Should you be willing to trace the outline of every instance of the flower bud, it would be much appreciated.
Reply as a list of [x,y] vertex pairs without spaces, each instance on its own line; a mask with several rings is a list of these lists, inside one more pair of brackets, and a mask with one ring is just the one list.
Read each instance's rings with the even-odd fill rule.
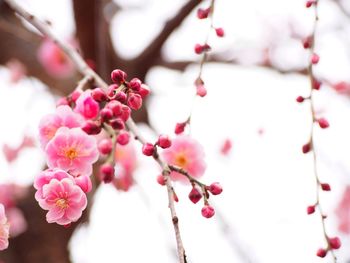
[[88,122],[87,120],[82,128],[83,131],[90,135],[96,135],[100,133],[101,131],[101,127],[94,122],[95,121],[88,120]]
[[160,135],[158,139],[157,144],[158,145],[162,148],[165,149],[170,147],[171,145],[172,144],[170,139],[169,136],[165,135]]
[[321,183],[321,189],[324,191],[331,191],[331,186],[327,183]]
[[318,118],[318,123],[320,127],[320,128],[324,129],[329,127],[329,122],[324,118],[320,118],[319,120]]
[[130,93],[128,98],[127,103],[130,108],[134,110],[137,110],[141,108],[142,104],[142,99],[140,95],[135,93]]
[[111,72],[111,78],[114,83],[119,84],[124,83],[127,77],[127,74],[123,71],[119,69],[116,69]]
[[324,258],[327,254],[327,250],[326,250],[322,248],[318,249],[316,256],[317,255],[319,257]]
[[100,141],[98,145],[98,149],[101,154],[107,155],[111,153],[113,147],[111,139],[104,139]]
[[107,108],[104,108],[100,111],[101,121],[106,122],[113,118],[113,111],[111,109]]
[[122,131],[118,134],[117,139],[117,143],[121,145],[125,145],[128,144],[129,140],[130,140],[130,136],[128,132],[126,131]]
[[221,28],[216,28],[215,31],[216,31],[216,35],[219,37],[224,37],[224,32],[223,28],[219,27]]
[[108,183],[112,182],[112,181],[114,177],[114,168],[111,164],[107,163],[104,163],[100,168],[100,178],[104,183]]
[[113,129],[118,130],[123,130],[125,128],[125,124],[123,120],[119,118],[115,118],[111,120],[110,119],[109,123],[112,127]]
[[341,246],[341,242],[339,238],[338,237],[334,237],[332,238],[328,238],[329,244],[332,249],[339,249]]
[[175,129],[175,134],[180,134],[184,132],[185,128],[187,123],[185,122],[181,123],[177,123]]
[[133,78],[129,83],[129,88],[133,90],[134,91],[138,92],[140,90],[142,82],[137,78]]
[[214,195],[218,195],[221,194],[221,193],[223,190],[221,185],[219,184],[221,183],[215,182],[210,185],[208,190]]
[[215,211],[213,207],[209,205],[205,205],[202,209],[201,212],[203,217],[207,218],[211,218],[215,213]]
[[98,102],[102,102],[106,100],[107,100],[107,96],[105,92],[100,88],[96,88],[92,90],[91,95],[94,100]]
[[148,94],[149,96],[150,90],[150,88],[145,84],[141,84],[140,90],[138,92],[142,98],[145,98]]
[[142,153],[147,156],[152,156],[155,150],[155,148],[153,144],[149,143],[145,143],[142,148]]
[[189,194],[189,196],[188,196],[191,201],[195,204],[202,198],[202,195],[199,190],[195,187],[193,187]]

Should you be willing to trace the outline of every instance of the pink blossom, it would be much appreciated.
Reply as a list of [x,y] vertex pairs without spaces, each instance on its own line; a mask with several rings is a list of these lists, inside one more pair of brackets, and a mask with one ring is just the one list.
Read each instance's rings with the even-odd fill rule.
[[55,135],[47,145],[46,149],[47,163],[50,168],[59,168],[75,176],[79,176],[90,175],[92,172],[92,164],[98,160],[98,153],[96,140],[93,136],[89,136],[79,128],[68,129],[67,127],[60,127]]
[[27,72],[25,65],[18,60],[16,59],[9,59],[11,60],[7,62],[6,65],[10,72],[10,82],[12,83],[16,83],[22,79],[26,74],[26,70]]
[[38,51],[38,60],[49,74],[54,77],[59,78],[67,78],[71,76],[74,72],[74,66],[70,59],[66,56],[62,50],[52,41],[46,38],[43,41]]
[[4,250],[8,247],[9,243],[8,244],[9,232],[9,224],[7,220],[7,218],[5,214],[5,208],[2,203],[1,205],[0,203],[0,250]]
[[99,112],[99,104],[92,98],[90,89],[81,94],[79,97],[76,102],[76,106],[74,110],[76,112],[80,113],[84,118],[89,119],[93,119],[97,117]]
[[39,139],[43,148],[45,148],[47,144],[55,135],[57,130],[61,127],[66,127],[70,128],[81,127],[83,123],[82,117],[78,114],[73,112],[69,106],[63,105],[56,108],[56,113],[47,115],[42,118],[39,125]]
[[347,186],[343,194],[336,210],[336,212],[338,219],[338,227],[339,231],[344,232],[342,233],[349,234],[350,232],[350,186]]
[[[206,164],[204,160],[205,155],[202,147],[197,141],[190,137],[185,135],[180,135],[175,138],[172,142],[171,147],[166,149],[161,153],[166,162],[172,165],[175,165],[185,170],[192,176],[197,178],[202,176],[204,173],[206,168]],[[179,180],[186,183],[187,179],[184,176],[176,172],[172,172],[170,177],[174,180]]]
[[27,223],[21,210],[15,207],[8,209],[7,212],[8,221],[11,227],[10,229],[10,233],[11,237],[15,237],[21,234],[26,231],[27,227]]
[[76,221],[81,217],[82,211],[86,208],[87,204],[87,200],[86,196],[79,186],[76,185],[74,181],[70,178],[65,178],[60,181],[56,179],[52,179],[49,183],[43,186],[42,193],[43,199],[39,204],[43,209],[48,210],[46,217],[48,223],[56,223],[62,225],[66,225]]
[[223,143],[220,150],[222,155],[228,155],[230,152],[232,148],[232,142],[228,137]]

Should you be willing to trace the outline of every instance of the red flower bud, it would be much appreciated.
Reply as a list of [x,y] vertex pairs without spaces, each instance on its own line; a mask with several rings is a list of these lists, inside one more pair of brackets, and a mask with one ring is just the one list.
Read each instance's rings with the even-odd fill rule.
[[169,136],[165,135],[160,135],[158,139],[157,144],[158,145],[162,148],[165,149],[170,147],[171,145],[172,144],[170,139]]
[[305,99],[304,97],[300,96],[299,95],[296,99],[296,100],[298,103],[302,103]]
[[127,74],[123,71],[119,69],[116,69],[111,72],[111,77],[112,81],[116,83],[117,84],[119,84],[124,83],[127,77]]
[[103,108],[100,112],[101,120],[104,122],[106,122],[113,118],[113,112],[112,110],[107,108]]
[[224,32],[223,28],[219,27],[221,28],[216,28],[215,31],[216,31],[216,35],[219,37],[223,37],[224,36]]
[[150,88],[145,84],[141,84],[140,90],[137,92],[142,96],[140,97],[145,98],[148,94],[149,96],[150,90]]
[[208,17],[210,12],[210,8],[205,9],[199,8],[197,11],[197,15],[198,19],[204,19]]
[[116,118],[109,121],[110,126],[111,125],[113,129],[118,130],[123,130],[125,128],[125,124],[123,120],[119,118]]
[[149,143],[145,143],[142,148],[142,153],[147,156],[152,156],[155,150],[155,148],[153,144]]
[[208,190],[214,195],[218,195],[221,194],[221,193],[223,190],[221,185],[219,184],[221,183],[215,182],[210,185]]
[[315,207],[313,204],[312,206],[308,206],[307,209],[307,214],[309,215],[314,213],[315,211]]
[[205,205],[202,209],[201,212],[203,217],[207,218],[211,218],[215,213],[215,211],[213,207],[209,205]]
[[130,108],[134,110],[137,110],[141,108],[142,104],[142,97],[138,94],[134,93],[130,93],[128,98],[127,103]]
[[161,185],[163,186],[166,185],[166,179],[165,178],[162,174],[157,177],[157,182]]
[[318,118],[318,123],[320,127],[320,128],[324,129],[329,127],[329,122],[324,118],[320,118],[319,120]]
[[191,201],[195,204],[202,198],[202,195],[199,190],[195,187],[193,187],[189,194],[189,196],[188,196]]
[[325,191],[331,191],[331,186],[327,183],[322,183],[321,186],[322,190]]
[[310,152],[311,148],[311,144],[310,143],[306,143],[308,144],[303,145],[302,150],[303,153],[305,154],[309,152]]
[[112,149],[113,148],[111,139],[104,139],[100,141],[98,145],[98,149],[101,154],[105,154],[106,155],[111,153]]
[[315,65],[316,64],[318,64],[320,58],[319,55],[318,55],[315,53],[313,53],[311,57],[311,63]]
[[186,126],[187,123],[185,122],[183,123],[177,123],[175,129],[175,134],[182,134],[180,133],[184,132],[184,130]]
[[107,96],[105,92],[100,88],[96,88],[92,90],[91,95],[94,100],[98,102],[102,102],[106,100],[107,100]]
[[327,250],[326,250],[322,248],[318,249],[316,256],[317,255],[319,257],[324,258],[327,254]]
[[87,120],[82,128],[83,131],[90,135],[96,135],[100,133],[101,131],[101,127],[94,122],[95,121],[88,120],[88,122]]
[[128,132],[126,131],[122,131],[118,134],[117,139],[118,144],[123,145],[129,144],[128,143],[130,139],[130,136]]
[[341,246],[341,242],[339,238],[337,237],[332,237],[334,238],[330,238],[328,239],[330,247],[333,249],[339,249]]
[[137,78],[133,78],[129,83],[129,85],[130,89],[131,89],[137,92],[140,90],[142,82]]

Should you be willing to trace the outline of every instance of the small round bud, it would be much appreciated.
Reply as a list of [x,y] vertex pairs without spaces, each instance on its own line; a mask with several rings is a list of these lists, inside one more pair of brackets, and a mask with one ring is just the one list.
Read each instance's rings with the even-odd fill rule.
[[220,28],[216,28],[215,31],[217,36],[220,37],[224,37],[224,33],[225,35],[223,28],[219,27]]
[[175,134],[180,134],[184,132],[185,128],[187,123],[185,122],[183,123],[177,123],[175,129]]
[[165,149],[170,147],[172,143],[169,137],[170,136],[164,135],[160,135],[158,139],[157,144],[158,145],[162,148]]
[[329,244],[332,249],[339,249],[341,246],[341,242],[339,238],[338,237],[334,237],[332,238],[328,238]]
[[83,131],[90,135],[96,135],[100,133],[101,132],[101,128],[100,125],[96,124],[94,121],[88,120],[88,122],[87,120],[82,128]]
[[189,196],[188,196],[191,201],[195,204],[202,198],[202,195],[199,190],[195,187],[193,187],[189,194]]
[[145,143],[142,148],[142,153],[147,156],[152,156],[155,150],[155,148],[153,144],[149,143]]
[[130,93],[128,98],[127,103],[130,108],[134,110],[137,110],[141,108],[142,104],[142,99],[140,95],[135,93]]
[[100,88],[96,88],[92,90],[91,95],[94,100],[98,102],[102,102],[106,100],[107,100],[107,96],[105,92]]
[[122,131],[118,134],[117,139],[117,143],[121,145],[125,145],[129,143],[130,137],[129,133],[126,131]]
[[119,69],[116,69],[111,72],[111,78],[114,83],[119,84],[124,83],[127,77],[127,74],[123,71]]
[[173,191],[173,198],[175,202],[179,202],[179,199],[176,193]]
[[201,97],[205,97],[207,95],[207,91],[204,85],[202,84],[198,85],[196,87],[196,94]]
[[119,91],[117,93],[116,91],[115,98],[116,100],[122,103],[125,103],[127,99],[127,94],[126,96],[125,92]]
[[311,37],[308,37],[303,40],[303,45],[304,49],[306,49],[310,48],[312,44],[312,40]]
[[107,155],[111,153],[113,147],[111,139],[104,139],[100,141],[98,145],[98,149],[101,154]]
[[120,117],[125,123],[129,118],[131,114],[131,110],[127,105],[123,105],[122,108],[122,113]]
[[115,118],[111,120],[110,119],[109,123],[112,127],[113,129],[118,130],[123,130],[125,128],[125,124],[123,120],[119,118]]
[[105,107],[111,110],[112,110],[113,114],[113,116],[118,117],[122,114],[122,106],[121,102],[114,100],[111,101],[107,103],[109,104],[105,105],[107,106]]
[[329,127],[329,122],[324,118],[320,118],[319,120],[318,118],[318,123],[320,127],[320,128],[324,129]]
[[70,95],[70,97],[73,102],[76,102],[77,100],[83,92],[81,89],[77,89],[73,91]]
[[142,98],[145,98],[148,94],[149,96],[150,90],[150,89],[146,84],[142,84],[139,91],[138,92]]
[[312,82],[312,88],[316,90],[319,90],[322,84],[319,80],[315,79],[313,79]]
[[318,257],[324,258],[327,254],[327,250],[326,250],[322,248],[318,249],[318,250],[316,254]]
[[205,19],[209,16],[210,10],[210,8],[205,9],[199,8],[197,11],[197,15],[198,19]]
[[314,0],[308,0],[306,3],[306,7],[309,8],[314,4],[317,2]]
[[194,48],[195,53],[197,54],[201,54],[203,51],[203,46],[200,44],[196,44]]
[[309,152],[310,152],[311,148],[311,145],[312,144],[308,143],[302,146],[302,152],[305,154]]
[[66,97],[63,97],[59,99],[56,104],[56,107],[64,105],[69,105],[69,103]]
[[107,163],[104,163],[100,168],[100,178],[104,183],[108,183],[112,182],[112,181],[114,177],[114,168],[111,164]]
[[100,112],[101,119],[103,122],[107,122],[111,119],[113,118],[113,111],[111,109],[107,108],[103,108]]
[[331,186],[327,183],[321,183],[321,189],[324,191],[331,191]]
[[209,205],[205,205],[202,209],[201,212],[202,216],[206,218],[210,218],[214,216],[213,215],[215,214],[215,211],[213,207]]
[[314,213],[315,211],[315,207],[313,204],[312,206],[308,206],[307,209],[307,214],[309,215]]
[[218,195],[222,193],[223,190],[221,185],[219,184],[221,183],[215,182],[210,185],[208,190],[214,195]]
[[129,83],[130,90],[131,88],[134,91],[138,92],[140,89],[142,84],[141,80],[140,80],[137,78],[133,78]]
[[161,185],[163,186],[166,185],[166,181],[165,177],[161,174],[162,175],[158,175],[157,178],[157,182]]
[[316,63],[317,65],[320,59],[319,55],[315,53],[313,53],[311,57],[311,63],[315,65]]
[[299,95],[296,99],[296,100],[298,103],[302,103],[305,99],[304,97],[300,96]]

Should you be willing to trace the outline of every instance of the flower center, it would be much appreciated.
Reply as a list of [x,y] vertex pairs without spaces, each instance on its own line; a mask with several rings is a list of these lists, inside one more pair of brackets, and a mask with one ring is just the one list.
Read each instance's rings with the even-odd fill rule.
[[177,155],[175,159],[175,164],[180,167],[183,168],[185,168],[188,162],[187,163],[187,159],[186,156],[182,153],[181,153]]
[[57,199],[55,203],[57,204],[55,205],[62,209],[64,209],[68,208],[69,205],[67,200],[62,198],[58,199]]
[[65,156],[71,160],[75,159],[78,155],[78,154],[75,148],[70,148],[66,150],[65,151]]

